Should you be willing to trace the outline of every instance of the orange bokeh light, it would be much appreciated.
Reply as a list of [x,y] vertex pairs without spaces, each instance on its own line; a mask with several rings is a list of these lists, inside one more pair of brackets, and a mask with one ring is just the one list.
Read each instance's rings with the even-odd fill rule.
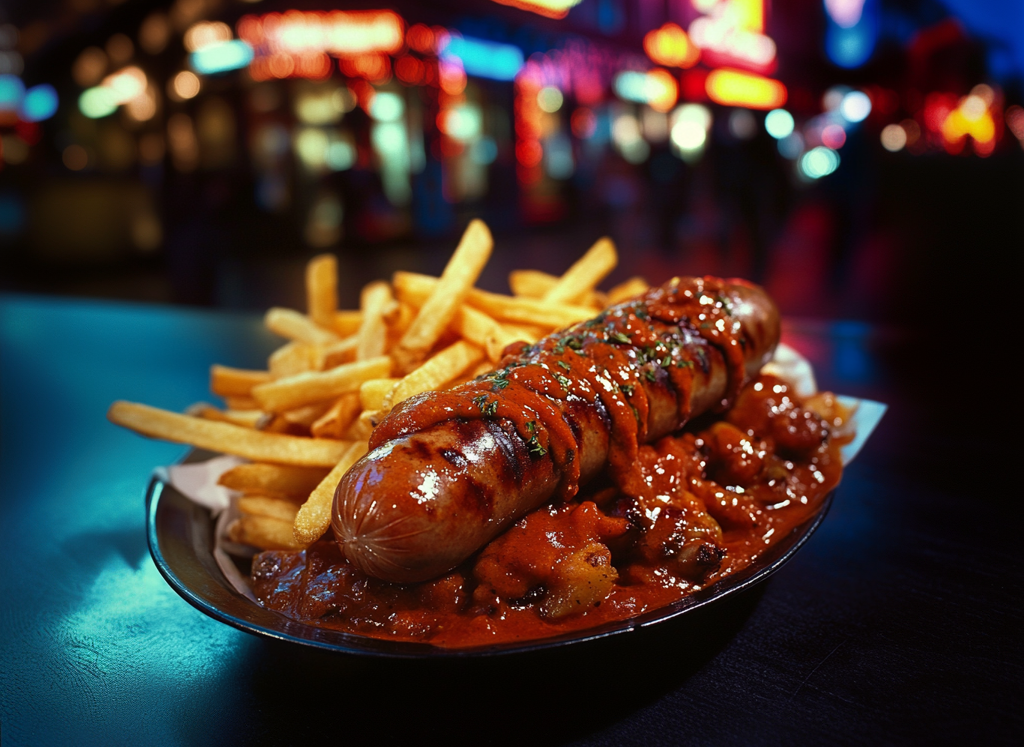
[[675,23],[667,23],[660,28],[650,31],[645,36],[643,42],[644,49],[652,61],[660,65],[690,68],[700,60],[700,49],[693,44],[684,30]]

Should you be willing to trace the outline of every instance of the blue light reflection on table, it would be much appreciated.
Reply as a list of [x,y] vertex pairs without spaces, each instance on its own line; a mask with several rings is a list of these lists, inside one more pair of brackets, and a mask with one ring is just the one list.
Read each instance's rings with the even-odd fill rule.
[[[0,541],[3,557],[0,663],[0,714],[4,744],[88,744],[127,734],[149,743],[177,743],[199,735],[182,733],[198,708],[214,706],[193,701],[197,691],[219,691],[228,702],[237,688],[215,686],[233,667],[252,639],[191,609],[167,586],[148,557],[144,529],[143,491],[152,468],[178,460],[188,447],[140,438],[105,421],[105,410],[114,399],[132,399],[178,410],[209,397],[206,371],[212,362],[259,367],[274,344],[257,319],[159,308],[6,297],[0,300],[0,474],[2,482]],[[131,703],[161,704],[160,709],[131,707]],[[212,719],[201,719],[207,740]]]

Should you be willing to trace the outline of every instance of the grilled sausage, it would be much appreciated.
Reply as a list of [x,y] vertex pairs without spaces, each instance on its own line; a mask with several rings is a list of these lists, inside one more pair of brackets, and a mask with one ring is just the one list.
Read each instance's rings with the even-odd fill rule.
[[342,478],[336,491],[332,521],[335,536],[348,560],[370,575],[398,583],[419,582],[449,571],[526,513],[549,500],[571,498],[583,484],[605,469],[623,493],[638,495],[637,447],[666,435],[701,413],[726,409],[741,388],[772,355],[779,338],[779,314],[764,290],[747,283],[709,278],[678,278],[535,344],[510,346],[496,371],[448,391],[425,393],[401,403],[373,432],[369,453]]

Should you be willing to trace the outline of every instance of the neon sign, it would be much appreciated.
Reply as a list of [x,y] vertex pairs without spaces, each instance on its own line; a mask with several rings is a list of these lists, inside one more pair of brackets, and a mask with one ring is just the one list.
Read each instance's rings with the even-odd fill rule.
[[689,27],[689,39],[701,49],[707,62],[713,65],[729,65],[747,68],[759,72],[772,72],[776,63],[776,46],[773,40],[763,33],[765,17],[763,0],[724,0],[711,7],[708,15],[695,19]]
[[550,18],[561,19],[566,17],[570,9],[579,4],[583,0],[493,0],[498,3],[535,13]]

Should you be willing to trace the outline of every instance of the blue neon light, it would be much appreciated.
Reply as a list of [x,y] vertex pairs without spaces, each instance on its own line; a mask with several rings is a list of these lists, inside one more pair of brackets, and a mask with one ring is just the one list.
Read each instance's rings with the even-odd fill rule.
[[217,43],[202,48],[190,54],[190,65],[198,73],[207,75],[234,70],[246,67],[252,60],[254,55],[252,47],[244,41],[236,39]]
[[880,15],[879,0],[864,0],[860,15],[852,25],[843,25],[826,13],[828,19],[825,37],[825,51],[830,61],[842,68],[851,69],[864,65],[871,57],[875,49],[880,34]]
[[26,122],[39,122],[50,118],[56,113],[59,101],[57,93],[53,86],[46,84],[40,84],[27,90],[22,100],[20,108],[20,117]]
[[461,63],[467,75],[497,80],[512,81],[525,64],[522,51],[515,46],[468,37],[452,36],[441,54],[442,59]]
[[23,83],[20,78],[14,75],[4,74],[0,76],[0,110],[5,111],[16,110],[20,104],[25,91]]

